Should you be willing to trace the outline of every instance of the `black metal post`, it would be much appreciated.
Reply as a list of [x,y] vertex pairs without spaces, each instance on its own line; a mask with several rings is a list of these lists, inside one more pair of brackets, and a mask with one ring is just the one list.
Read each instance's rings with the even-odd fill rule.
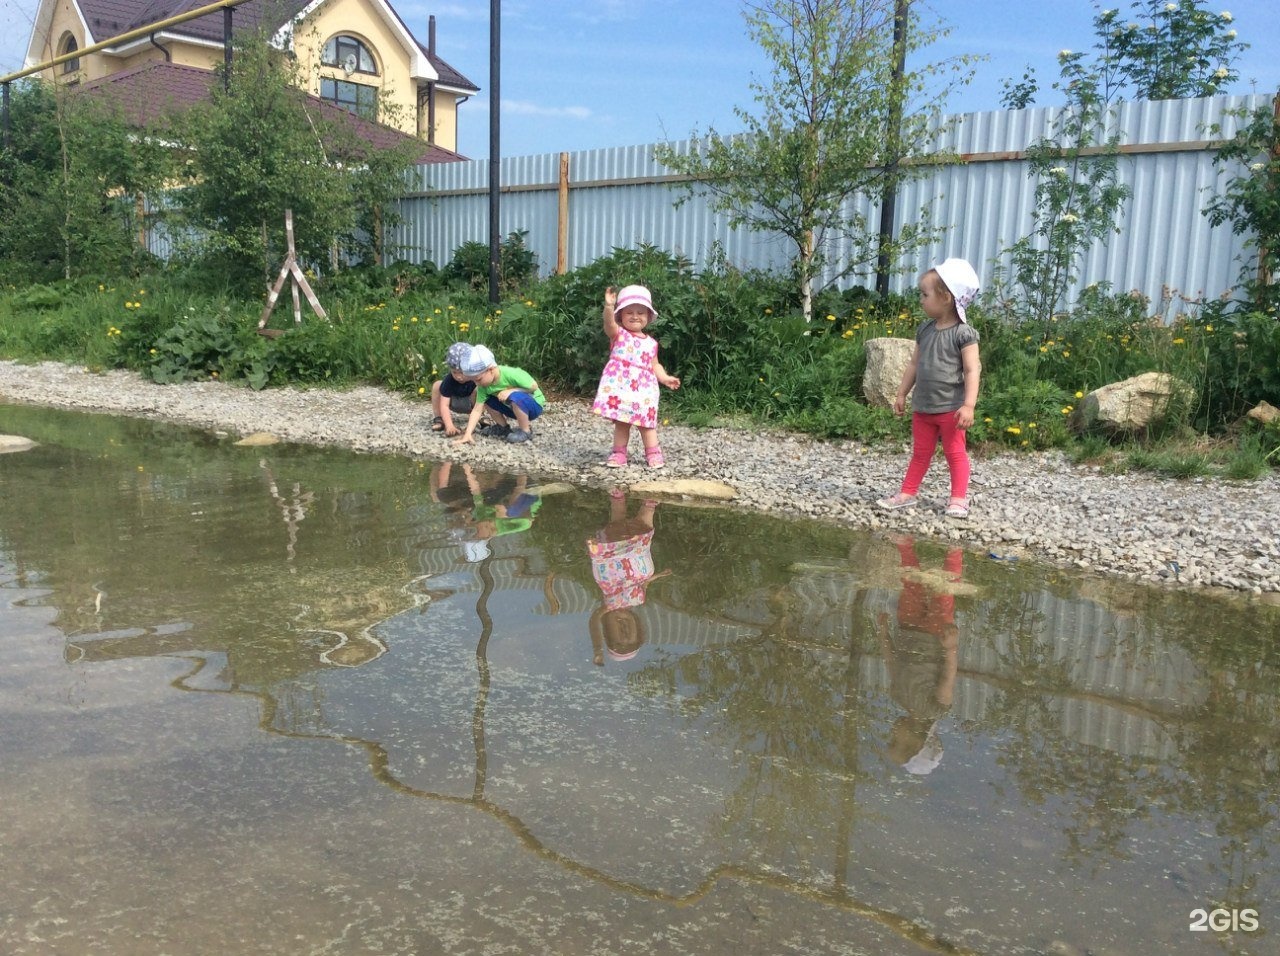
[[499,235],[500,142],[500,0],[490,0],[490,80],[489,167],[489,302],[496,305],[500,300],[498,279],[499,275],[500,242]]
[[232,68],[233,52],[232,36],[233,32],[233,8],[227,7],[223,10],[224,50],[224,92],[229,93]]
[[906,38],[909,0],[896,0],[894,22],[893,45],[894,64],[892,68],[888,124],[887,149],[884,188],[882,194],[879,234],[879,251],[877,259],[876,289],[877,295],[884,296],[889,293],[890,247],[894,238],[893,229],[896,212],[896,193],[900,155],[903,90],[902,83],[905,72]]

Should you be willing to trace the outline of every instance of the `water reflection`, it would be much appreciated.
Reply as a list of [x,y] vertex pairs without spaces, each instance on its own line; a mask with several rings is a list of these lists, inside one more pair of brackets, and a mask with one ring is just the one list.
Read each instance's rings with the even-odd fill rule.
[[937,769],[944,751],[937,730],[941,718],[951,710],[958,669],[959,631],[955,618],[955,591],[960,590],[963,566],[963,550],[957,547],[949,549],[943,562],[942,575],[923,572],[913,539],[899,536],[895,541],[904,573],[896,605],[896,627],[891,624],[888,612],[879,612],[876,631],[889,677],[889,695],[906,712],[892,723],[887,749],[888,756],[908,773],[924,776]]
[[[683,923],[705,953],[735,949],[707,929],[727,899],[743,893],[752,913],[770,913],[760,951],[778,950],[787,918],[797,938],[883,940],[939,951],[1045,951],[1056,945],[1152,954],[1185,948],[1187,912],[1199,904],[1264,908],[1280,889],[1275,852],[1280,732],[1280,627],[1269,609],[1102,583],[1031,565],[996,563],[931,540],[879,540],[832,529],[570,489],[554,495],[534,479],[450,466],[279,449],[263,455],[131,423],[80,428],[71,417],[50,417],[40,450],[8,457],[0,478],[0,543],[12,587],[41,590],[61,635],[61,662],[41,679],[125,679],[115,664],[176,659],[178,689],[260,700],[260,724],[283,749],[240,779],[324,820],[325,809],[306,799],[302,765],[342,766],[317,740],[361,755],[360,773],[328,781],[354,805],[367,799],[370,779],[405,835],[447,811],[459,814],[430,832],[445,857],[475,854],[439,878],[500,899],[509,913],[546,884],[585,895],[583,913],[651,904],[654,927]],[[25,689],[6,701],[0,755],[51,775],[69,734],[90,752],[95,731],[72,724],[45,735],[46,714],[23,703]],[[194,716],[176,724],[154,700],[126,710],[142,753],[219,733]],[[268,897],[288,892],[251,865],[255,843],[279,839],[247,798],[221,837]],[[203,767],[185,766],[183,817],[218,820]],[[376,872],[381,857],[333,823],[328,851]],[[9,826],[39,814],[39,802],[2,781]],[[163,794],[129,779],[107,806],[163,804]],[[398,889],[373,879],[354,888],[388,912]],[[550,894],[537,918],[580,925]],[[316,848],[295,832],[281,851],[308,862]],[[27,900],[15,877],[0,876],[0,896]],[[1224,950],[1250,953],[1255,937],[1221,938]],[[174,865],[158,856],[140,863],[145,878]],[[256,741],[228,736],[217,744],[233,754]],[[0,621],[0,665],[13,653]],[[538,933],[527,915],[512,934]],[[501,826],[475,832],[475,814]]]
[[610,491],[610,519],[587,544],[592,574],[601,592],[601,605],[591,614],[590,627],[594,664],[603,666],[606,651],[611,660],[626,661],[635,657],[646,640],[645,625],[634,609],[645,603],[648,585],[654,580],[667,575],[671,571],[654,572],[652,552],[654,515],[659,503],[651,498],[641,501],[633,514],[628,517],[628,505],[623,489],[615,488]]

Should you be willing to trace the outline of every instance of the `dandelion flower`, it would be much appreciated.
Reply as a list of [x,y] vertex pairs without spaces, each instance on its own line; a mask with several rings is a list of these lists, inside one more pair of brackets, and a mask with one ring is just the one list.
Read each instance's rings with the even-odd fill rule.
[[1084,397],[1084,393],[1081,391],[1076,391],[1074,395],[1075,399],[1080,399]]

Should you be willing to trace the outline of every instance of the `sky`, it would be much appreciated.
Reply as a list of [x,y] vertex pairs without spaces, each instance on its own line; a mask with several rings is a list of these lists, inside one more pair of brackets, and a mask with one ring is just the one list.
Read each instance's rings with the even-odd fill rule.
[[[734,109],[754,107],[750,83],[768,79],[768,65],[747,33],[739,0],[500,0],[500,148],[504,156],[641,145],[709,130],[730,134],[742,128]],[[917,54],[912,66],[965,54],[985,57],[970,85],[951,88],[943,104],[947,113],[998,110],[1004,79],[1019,80],[1029,64],[1045,89],[1057,75],[1057,54],[1061,49],[1086,50],[1092,48],[1094,4],[1087,0],[914,0],[914,8],[925,23],[950,28],[949,36]],[[459,152],[471,158],[488,158],[490,116],[490,0],[401,0],[393,4],[419,40],[426,43],[428,16],[436,15],[438,53],[482,90],[460,107]],[[1221,0],[1205,7],[1216,13],[1229,12],[1241,40],[1251,45],[1236,64],[1241,77],[1231,93],[1273,93],[1280,88],[1280,23],[1275,0]],[[0,0],[0,74],[21,68],[38,0]],[[1125,13],[1132,11],[1132,0],[1114,2]],[[1037,102],[1054,103],[1049,90]]]

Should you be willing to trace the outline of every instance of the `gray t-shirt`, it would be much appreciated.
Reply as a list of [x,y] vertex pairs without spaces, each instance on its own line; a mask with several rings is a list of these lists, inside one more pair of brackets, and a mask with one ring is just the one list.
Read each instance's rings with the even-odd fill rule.
[[978,342],[979,334],[965,322],[943,329],[937,329],[935,320],[930,319],[920,323],[915,336],[919,354],[911,403],[913,411],[930,414],[954,411],[964,404],[964,381],[961,349]]

